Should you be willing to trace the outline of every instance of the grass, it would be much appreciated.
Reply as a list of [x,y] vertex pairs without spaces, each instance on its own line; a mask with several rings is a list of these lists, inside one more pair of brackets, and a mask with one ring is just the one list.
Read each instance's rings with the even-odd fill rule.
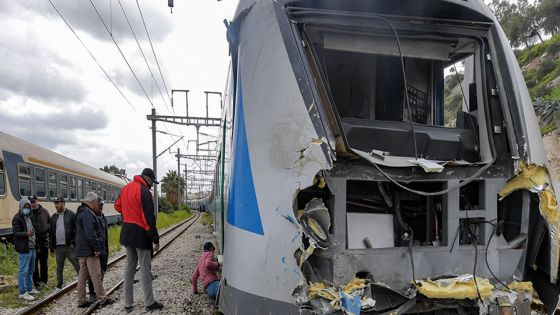
[[204,212],[202,215],[201,222],[204,226],[211,225],[212,223],[212,217],[208,212]]
[[[18,254],[11,243],[6,246],[0,243],[0,275],[9,276],[14,276],[17,282],[18,264]],[[157,228],[161,230],[173,225],[190,217],[190,212],[186,211],[176,211],[172,213],[158,213]],[[19,299],[19,294],[17,286],[0,293],[0,308],[16,308],[28,305],[28,303],[24,302]],[[121,249],[120,238],[121,226],[113,226],[108,229],[109,249],[111,257]],[[49,277],[48,284],[52,289],[56,283],[56,264],[53,256],[49,256],[48,264],[49,270]],[[76,273],[70,263],[65,261],[64,278],[66,284],[76,279]],[[40,294],[36,296],[41,298],[50,292],[50,290],[41,290]]]

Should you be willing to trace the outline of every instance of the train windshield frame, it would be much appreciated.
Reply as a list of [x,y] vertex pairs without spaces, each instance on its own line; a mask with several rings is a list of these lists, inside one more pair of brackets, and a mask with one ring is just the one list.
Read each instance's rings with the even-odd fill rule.
[[[380,20],[371,25],[357,27],[353,25],[327,25],[314,20],[309,23],[302,21],[294,26],[294,32],[301,38],[303,54],[307,57],[320,99],[327,116],[330,129],[337,140],[337,150],[339,154],[343,142],[346,151],[357,153],[361,156],[383,157],[375,163],[406,167],[408,161],[415,153],[404,89],[401,58],[405,68],[408,99],[416,136],[418,156],[438,161],[451,161],[459,165],[489,163],[492,159],[485,114],[487,76],[495,74],[486,72],[484,59],[489,52],[485,34],[488,30],[487,26],[475,30],[453,26],[443,32],[429,26],[401,28],[396,29],[401,47],[399,51],[395,34]],[[451,90],[461,91],[452,95]]]

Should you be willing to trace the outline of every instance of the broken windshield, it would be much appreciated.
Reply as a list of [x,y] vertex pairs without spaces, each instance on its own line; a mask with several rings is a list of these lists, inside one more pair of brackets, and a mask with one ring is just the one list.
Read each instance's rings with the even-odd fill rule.
[[[459,37],[420,36],[400,35],[401,50],[399,51],[395,38],[390,32],[376,30],[370,33],[311,26],[302,28],[305,38],[309,43],[307,53],[315,60],[314,65],[325,92],[332,116],[338,120],[336,124],[350,149],[390,157],[414,157],[414,145],[409,120],[414,121],[418,156],[439,161],[464,161],[472,163],[481,161],[479,134],[480,115],[477,95],[481,89],[476,79],[479,53],[478,42],[472,39]],[[401,57],[406,75],[406,86],[402,72]],[[406,103],[406,95],[410,106],[410,115]]]

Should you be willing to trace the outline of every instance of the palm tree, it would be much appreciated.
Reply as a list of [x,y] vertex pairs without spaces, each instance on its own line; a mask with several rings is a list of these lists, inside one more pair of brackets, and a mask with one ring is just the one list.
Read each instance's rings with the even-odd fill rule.
[[[176,208],[178,200],[177,194],[178,186],[178,178],[176,170],[169,170],[163,178],[161,182],[161,189],[165,196],[168,201]],[[183,177],[179,177],[180,187],[180,191],[179,195],[183,197],[185,186],[185,181]]]

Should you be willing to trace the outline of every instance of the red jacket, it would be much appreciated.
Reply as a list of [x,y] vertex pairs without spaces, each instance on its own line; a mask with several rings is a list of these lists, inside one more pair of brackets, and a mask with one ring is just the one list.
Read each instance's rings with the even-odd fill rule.
[[191,280],[192,282],[193,292],[198,292],[197,285],[198,278],[201,277],[202,279],[202,284],[205,291],[207,286],[214,281],[218,280],[215,270],[218,268],[219,264],[213,260],[213,252],[208,251],[203,253],[199,260],[198,264],[194,273]]
[[159,244],[159,235],[157,229],[152,196],[150,190],[142,177],[137,175],[133,177],[133,181],[125,186],[122,190],[115,204],[115,209],[122,214],[123,221],[120,238],[120,241],[123,246],[138,248],[151,249],[153,244]]

